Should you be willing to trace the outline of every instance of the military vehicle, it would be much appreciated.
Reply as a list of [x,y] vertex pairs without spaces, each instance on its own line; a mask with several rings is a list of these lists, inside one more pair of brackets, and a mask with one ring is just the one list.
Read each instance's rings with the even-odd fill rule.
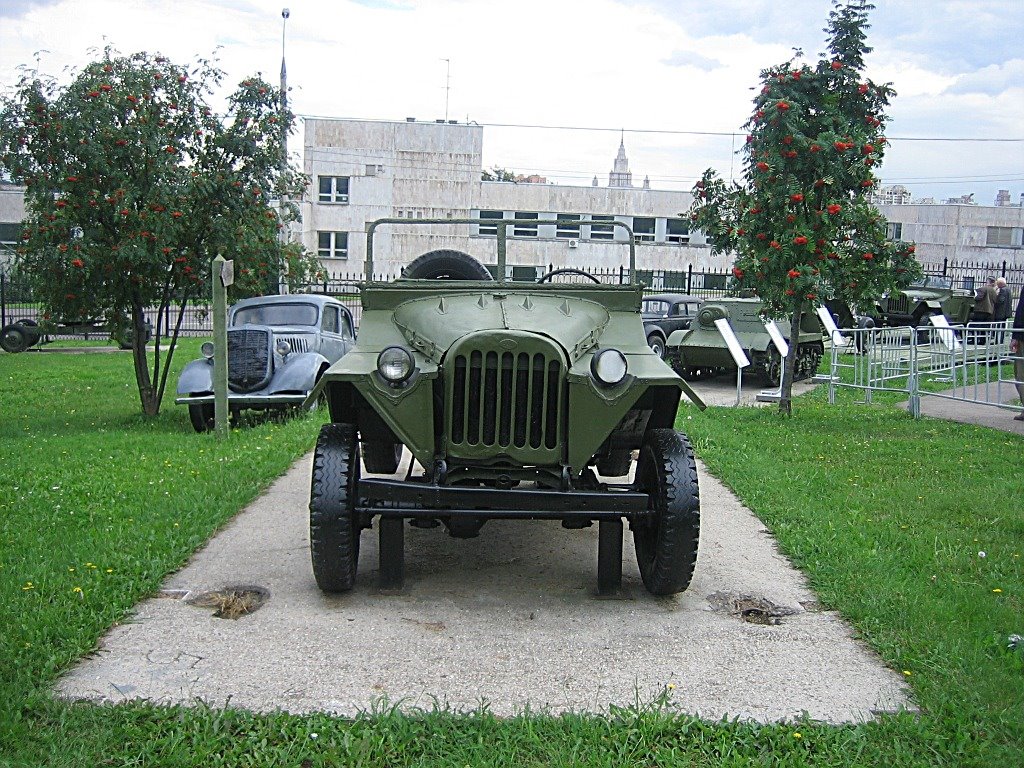
[[[404,522],[421,529],[443,524],[453,538],[472,538],[491,519],[555,519],[571,530],[599,523],[598,592],[607,594],[620,588],[624,517],[632,530],[641,578],[650,593],[664,595],[687,588],[696,562],[700,520],[698,483],[692,449],[686,436],[672,429],[682,394],[702,408],[700,398],[648,347],[640,314],[642,286],[637,283],[631,233],[629,240],[631,285],[604,285],[581,270],[553,270],[532,284],[505,281],[506,229],[518,220],[433,220],[381,219],[368,228],[365,274],[373,274],[373,237],[379,227],[416,224],[497,225],[497,282],[472,256],[452,250],[433,251],[416,258],[397,281],[361,285],[361,323],[356,347],[327,371],[309,397],[325,397],[331,421],[320,432],[314,454],[309,508],[312,569],[319,588],[329,593],[350,590],[356,578],[361,532],[375,524],[379,530],[380,586],[397,589],[404,581]],[[363,477],[361,473],[395,474],[405,445],[412,457],[404,477]],[[638,449],[634,480],[627,477]]]
[[951,279],[945,277],[929,275],[908,285],[903,291],[890,296],[886,296],[877,300],[873,313],[877,325],[894,326],[916,326],[928,323],[928,316],[943,314],[952,325],[963,325],[967,323],[974,305],[974,294],[970,291],[953,288]]
[[[715,324],[716,319],[727,318],[754,369],[770,386],[777,386],[781,382],[782,360],[764,325],[762,301],[755,298],[719,298],[706,301],[688,330],[674,332],[667,341],[666,359],[684,379],[702,378],[736,370],[736,365],[723,337]],[[796,375],[798,379],[814,376],[824,352],[824,340],[819,320],[813,312],[807,312],[802,315],[801,331],[796,347]],[[776,323],[784,338],[789,342],[790,322],[787,318]]]

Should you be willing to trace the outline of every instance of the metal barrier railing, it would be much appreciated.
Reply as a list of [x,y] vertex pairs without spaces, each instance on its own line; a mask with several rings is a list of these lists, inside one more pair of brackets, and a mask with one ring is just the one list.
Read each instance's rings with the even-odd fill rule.
[[[950,326],[941,323],[937,325],[895,328],[872,328],[844,330],[833,340],[828,397],[830,403],[835,404],[837,390],[843,388],[863,392],[864,402],[871,403],[873,392],[897,392],[907,394],[910,413],[919,418],[921,397],[931,397],[987,405],[1017,412],[1024,411],[1024,406],[1014,404],[1017,394],[1009,345],[1012,330],[1004,323],[970,323],[964,326]],[[949,385],[935,390],[934,384]]]

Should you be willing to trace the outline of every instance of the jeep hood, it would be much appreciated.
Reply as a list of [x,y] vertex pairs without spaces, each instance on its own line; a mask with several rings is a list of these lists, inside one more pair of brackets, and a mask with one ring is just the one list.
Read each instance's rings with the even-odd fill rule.
[[396,307],[393,316],[394,322],[410,345],[422,351],[437,364],[454,342],[468,333],[489,330],[511,330],[531,332],[551,338],[567,350],[571,363],[578,359],[597,342],[610,319],[609,313],[601,304],[582,298],[555,294],[544,295],[507,291],[462,293],[409,300]]

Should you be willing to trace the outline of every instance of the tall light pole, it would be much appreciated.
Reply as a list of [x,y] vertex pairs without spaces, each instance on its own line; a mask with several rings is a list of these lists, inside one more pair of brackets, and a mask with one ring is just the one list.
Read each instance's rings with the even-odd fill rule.
[[[280,76],[280,112],[279,116],[281,151],[279,171],[282,183],[286,176],[288,168],[288,151],[287,147],[288,129],[287,113],[288,109],[287,96],[287,78],[285,56],[285,40],[286,24],[291,12],[285,7],[282,11],[282,56]],[[289,241],[289,234],[286,222],[286,214],[288,202],[287,195],[282,185],[279,201],[280,209],[279,214],[279,237],[282,256],[284,260],[284,249]],[[281,277],[287,276],[287,262],[284,261],[285,270],[278,270],[275,279],[276,284],[272,286],[272,293],[280,293],[287,287]]]
[[446,62],[446,82],[445,89],[446,93],[445,102],[445,122],[447,123],[448,119],[449,107],[450,83],[450,58],[443,58],[441,60]]

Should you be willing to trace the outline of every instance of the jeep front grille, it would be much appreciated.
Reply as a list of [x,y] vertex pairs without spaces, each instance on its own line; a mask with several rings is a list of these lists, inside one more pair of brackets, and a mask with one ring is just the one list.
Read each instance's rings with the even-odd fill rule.
[[228,377],[230,388],[237,392],[249,392],[262,388],[270,379],[272,372],[272,357],[270,349],[270,335],[266,330],[242,329],[228,331]]
[[909,314],[910,310],[910,302],[909,297],[903,294],[893,297],[889,297],[887,304],[887,313],[892,314]]
[[482,458],[503,454],[532,465],[560,461],[565,402],[565,372],[563,358],[556,348],[545,343],[528,350],[500,350],[462,347],[449,357],[447,380],[449,384],[447,401],[449,449],[453,455],[465,458]]

